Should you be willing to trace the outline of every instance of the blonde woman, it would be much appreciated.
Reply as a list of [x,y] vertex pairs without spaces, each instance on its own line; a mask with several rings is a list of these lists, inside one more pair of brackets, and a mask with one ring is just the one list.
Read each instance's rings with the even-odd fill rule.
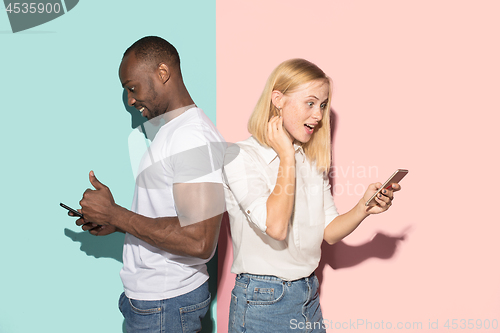
[[366,207],[364,203],[381,187],[381,183],[371,184],[356,206],[346,213],[339,215],[334,204],[327,175],[331,165],[330,118],[331,85],[329,79],[323,71],[314,64],[304,59],[292,59],[282,63],[271,74],[247,125],[252,137],[231,146],[226,152],[224,170],[225,192],[230,222],[234,253],[234,259],[231,271],[237,275],[231,298],[229,324],[229,332],[325,332],[318,294],[318,281],[314,273],[320,260],[322,239],[332,244],[350,234],[368,215],[384,212],[391,206],[394,191],[401,189],[396,183],[376,199],[377,206]]

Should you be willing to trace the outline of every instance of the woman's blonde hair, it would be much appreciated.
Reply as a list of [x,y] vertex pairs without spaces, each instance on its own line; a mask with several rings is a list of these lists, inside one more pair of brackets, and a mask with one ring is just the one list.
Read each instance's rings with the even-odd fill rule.
[[290,59],[280,64],[271,74],[248,122],[248,130],[261,144],[270,147],[267,134],[267,125],[272,116],[278,115],[279,112],[272,102],[272,92],[275,90],[279,91],[285,95],[294,91],[303,84],[316,80],[326,80],[329,85],[328,101],[322,119],[316,127],[311,139],[306,143],[301,145],[307,157],[316,167],[321,172],[328,172],[331,165],[330,107],[331,95],[331,86],[329,77],[316,65],[304,59]]

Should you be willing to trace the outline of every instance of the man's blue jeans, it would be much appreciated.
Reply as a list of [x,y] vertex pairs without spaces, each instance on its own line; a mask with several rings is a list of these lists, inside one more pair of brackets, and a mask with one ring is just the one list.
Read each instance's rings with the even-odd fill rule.
[[130,299],[123,293],[120,297],[119,302],[119,308],[125,318],[125,322],[127,333],[189,333],[201,331],[201,321],[207,312],[210,304],[211,299],[207,281],[203,285],[188,293],[174,298],[154,301],[146,301]]

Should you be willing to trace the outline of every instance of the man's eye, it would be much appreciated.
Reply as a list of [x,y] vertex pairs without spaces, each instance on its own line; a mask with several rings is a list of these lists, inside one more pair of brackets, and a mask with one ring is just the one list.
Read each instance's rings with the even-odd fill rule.
[[135,90],[135,88],[133,87],[131,88],[129,88],[130,93],[131,92],[134,92]]

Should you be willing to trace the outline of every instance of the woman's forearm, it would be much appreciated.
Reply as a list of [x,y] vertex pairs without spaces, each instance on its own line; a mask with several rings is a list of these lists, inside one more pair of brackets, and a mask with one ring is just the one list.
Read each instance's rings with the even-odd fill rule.
[[286,158],[280,160],[279,170],[276,185],[273,191],[266,202],[267,211],[266,226],[266,233],[271,237],[277,240],[281,240],[285,239],[288,231],[288,224],[293,210],[295,195],[295,158],[293,155],[292,157]]
[[348,235],[358,227],[359,225],[368,215],[363,207],[361,199],[356,206],[348,212],[344,214],[338,216],[325,228],[324,233],[324,240],[331,245],[339,241]]

